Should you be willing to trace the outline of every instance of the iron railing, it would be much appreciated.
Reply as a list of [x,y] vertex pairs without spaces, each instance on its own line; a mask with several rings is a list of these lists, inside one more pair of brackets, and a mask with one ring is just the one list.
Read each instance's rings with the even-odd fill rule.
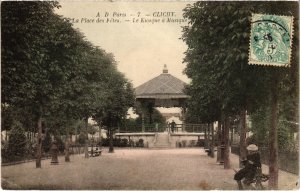
[[[167,131],[168,132],[172,132],[171,124],[158,124],[154,123],[156,124],[144,124],[144,126],[140,125],[127,124],[123,126],[118,128],[118,132],[121,133],[125,133],[144,132],[163,132]],[[173,132],[189,132],[200,133],[204,133],[205,129],[209,129],[208,128],[207,124],[176,124],[173,130]]]

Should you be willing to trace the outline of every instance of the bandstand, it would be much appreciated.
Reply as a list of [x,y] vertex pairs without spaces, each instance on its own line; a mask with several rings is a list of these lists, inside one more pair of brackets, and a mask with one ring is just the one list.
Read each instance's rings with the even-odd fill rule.
[[[150,124],[151,122],[151,113],[154,107],[174,108],[173,107],[181,108],[181,115],[182,124],[176,124],[177,128],[177,131],[173,133],[167,127],[162,131],[155,131],[153,132],[145,131],[143,116],[142,113],[142,132],[120,132],[115,134],[118,138],[141,139],[146,140],[148,147],[176,147],[179,142],[184,141],[189,142],[189,141],[193,144],[198,141],[204,136],[204,129],[203,125],[199,124],[185,124],[184,118],[186,110],[186,102],[189,96],[184,93],[185,86],[188,84],[170,74],[169,73],[166,65],[164,65],[163,72],[159,75],[150,80],[135,88],[136,102],[142,105],[143,107],[148,109],[150,114]],[[189,130],[187,131],[186,126]]]
[[183,123],[184,123],[184,114],[186,110],[186,101],[188,97],[184,92],[184,90],[186,83],[168,73],[167,65],[164,65],[163,73],[139,86],[135,89],[136,97],[136,102],[138,102],[142,105],[148,108],[150,114],[153,107],[162,107],[166,108],[177,107],[181,108],[182,112],[181,114]]

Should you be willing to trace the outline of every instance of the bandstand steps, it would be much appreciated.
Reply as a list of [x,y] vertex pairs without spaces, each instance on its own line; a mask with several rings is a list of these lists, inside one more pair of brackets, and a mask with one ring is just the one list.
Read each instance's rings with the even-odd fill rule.
[[164,133],[159,133],[158,135],[157,133],[157,138],[156,142],[154,146],[156,147],[154,148],[169,148],[170,146],[168,134]]

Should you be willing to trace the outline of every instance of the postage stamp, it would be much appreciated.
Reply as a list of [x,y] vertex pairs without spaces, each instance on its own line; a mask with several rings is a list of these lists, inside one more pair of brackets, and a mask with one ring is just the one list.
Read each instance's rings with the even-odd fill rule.
[[276,66],[281,66],[286,67],[290,66],[291,58],[292,41],[293,31],[293,17],[291,16],[264,15],[264,14],[253,14],[252,17],[251,28],[250,41],[249,58],[248,63],[251,64],[265,65]]

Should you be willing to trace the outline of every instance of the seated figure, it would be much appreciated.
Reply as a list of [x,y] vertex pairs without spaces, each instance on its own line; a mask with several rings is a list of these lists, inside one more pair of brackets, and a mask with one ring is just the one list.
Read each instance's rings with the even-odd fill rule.
[[247,153],[247,158],[241,162],[244,164],[244,168],[240,169],[234,176],[234,181],[235,179],[238,183],[239,189],[243,189],[242,182],[240,182],[244,179],[243,183],[248,186],[250,185],[254,178],[257,171],[257,169],[259,169],[261,168],[260,155],[258,151],[258,147],[256,145],[252,144],[251,144],[247,147],[248,155]]

